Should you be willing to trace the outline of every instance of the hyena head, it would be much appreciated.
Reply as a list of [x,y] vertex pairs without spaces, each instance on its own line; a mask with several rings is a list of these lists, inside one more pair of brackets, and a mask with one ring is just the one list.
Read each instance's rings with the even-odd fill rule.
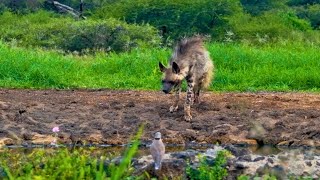
[[162,91],[167,94],[173,89],[181,83],[182,79],[179,79],[179,78],[178,74],[180,73],[180,69],[176,62],[172,62],[172,67],[166,68],[160,61],[159,63],[159,67],[161,72],[163,72],[162,85]]

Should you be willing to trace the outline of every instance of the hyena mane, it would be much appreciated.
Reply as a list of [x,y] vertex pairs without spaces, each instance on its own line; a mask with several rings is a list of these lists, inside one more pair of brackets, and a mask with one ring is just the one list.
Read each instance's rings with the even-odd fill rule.
[[199,84],[201,89],[207,89],[210,85],[212,81],[213,77],[213,71],[214,67],[211,59],[209,53],[204,46],[203,39],[204,41],[204,37],[200,36],[196,36],[189,38],[185,38],[178,43],[175,48],[171,58],[170,60],[170,64],[172,67],[173,62],[177,63],[178,67],[179,65],[180,70],[187,66],[188,67],[189,65],[189,73],[192,73],[197,76],[197,78],[202,81],[195,82],[197,87]]

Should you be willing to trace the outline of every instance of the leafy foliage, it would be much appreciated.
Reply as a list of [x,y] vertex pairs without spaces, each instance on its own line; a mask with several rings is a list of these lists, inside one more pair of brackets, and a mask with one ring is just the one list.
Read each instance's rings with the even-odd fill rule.
[[[84,21],[76,21],[67,16],[58,16],[52,13],[47,14],[38,9],[53,9],[47,6],[43,0],[28,0],[21,2],[4,0],[0,5],[0,14],[9,9],[16,13],[24,12],[25,16],[16,16],[6,13],[0,17],[0,21],[3,25],[0,29],[0,35],[5,41],[15,39],[21,46],[39,46],[49,48],[59,48],[67,51],[90,52],[100,50],[120,52],[127,51],[139,46],[152,46],[162,44],[172,46],[174,41],[184,36],[190,36],[197,33],[211,35],[213,41],[240,42],[248,42],[259,45],[261,40],[265,43],[271,43],[281,41],[285,39],[295,39],[296,33],[310,41],[312,38],[320,39],[319,23],[319,2],[307,0],[267,0],[253,1],[243,0],[239,1],[235,0],[214,0],[188,1],[180,0],[176,1],[164,0],[109,0],[105,1],[99,0],[85,0],[85,14],[88,20]],[[76,9],[80,8],[78,0],[61,0],[60,2]],[[32,15],[26,13],[28,12],[38,12]],[[17,10],[11,7],[14,3]]]
[[245,11],[251,14],[252,15],[259,15],[276,7],[277,7],[277,3],[282,0],[240,0],[241,3]]
[[134,25],[130,25],[123,22],[111,19],[96,21],[90,20],[78,21],[68,18],[61,18],[51,13],[40,11],[40,12],[23,16],[17,15],[7,12],[0,16],[0,22],[2,26],[0,28],[0,35],[4,41],[9,42],[14,41],[23,46],[37,46],[47,48],[54,48],[66,51],[76,51],[80,52],[102,50],[118,52],[131,50],[133,48],[140,46],[147,46],[152,47],[160,44],[160,38],[157,34],[157,32],[153,27],[146,25],[142,26]]
[[298,17],[299,17],[306,20],[310,21],[311,25],[314,29],[320,29],[320,4],[314,4],[316,5],[312,5],[305,7],[297,7],[297,13]]
[[288,3],[288,5],[292,6],[307,5],[320,4],[320,0],[289,0]]
[[99,180],[106,179],[117,180],[126,178],[130,176],[131,160],[137,151],[139,143],[139,139],[142,133],[143,127],[141,127],[138,131],[137,135],[133,138],[132,146],[127,149],[120,164],[118,165],[111,164],[110,166],[104,162],[109,159],[102,155],[95,155],[94,148],[88,149],[83,148],[70,150],[66,149],[38,149],[29,154],[17,153],[12,154],[8,149],[0,153],[0,179],[7,179],[11,180],[16,179],[66,179],[92,179]]
[[227,26],[227,18],[241,10],[239,2],[235,0],[228,0],[224,1],[218,0],[187,1],[181,0],[176,1],[166,0],[140,0],[136,1],[128,0],[120,0],[105,6],[95,12],[94,16],[100,18],[107,18],[111,17],[123,19],[129,23],[148,23],[161,30],[165,38],[178,39],[183,36],[188,36],[195,33],[208,34],[212,35],[215,39],[219,39],[220,34],[224,31],[225,26]]
[[226,153],[225,151],[221,151],[217,153],[217,156],[214,161],[214,165],[212,166],[210,166],[207,162],[205,157],[201,158],[199,167],[197,169],[193,169],[189,164],[186,170],[187,176],[192,180],[221,180],[227,176],[227,171],[225,167],[224,166],[226,162]]

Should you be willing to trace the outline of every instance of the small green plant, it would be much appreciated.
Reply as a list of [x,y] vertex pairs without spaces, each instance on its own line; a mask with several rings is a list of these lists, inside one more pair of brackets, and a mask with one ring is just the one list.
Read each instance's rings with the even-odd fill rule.
[[[60,149],[56,150],[48,149],[39,149],[27,155],[21,154],[12,154],[8,152],[2,153],[0,160],[0,166],[4,168],[5,176],[0,178],[12,180],[15,179],[81,179],[85,178],[94,179],[102,179],[101,176],[102,171],[101,166],[97,167],[97,159],[90,157],[90,153],[81,149],[75,150],[71,152],[67,149]],[[100,160],[104,160],[104,158],[99,158]]]
[[102,154],[97,155],[94,153],[95,149],[93,148],[82,148],[70,150],[66,148],[60,149],[34,149],[31,154],[17,153],[12,153],[7,149],[0,153],[0,179],[16,180],[17,179],[33,179],[42,180],[46,179],[50,180],[57,179],[89,179],[102,180],[107,179],[116,180],[129,178],[134,179],[138,177],[131,177],[131,160],[137,151],[139,143],[139,139],[142,133],[142,126],[133,140],[132,146],[128,147],[124,154],[120,164],[119,165],[109,164],[105,164],[106,160],[110,160],[112,156],[106,157]]
[[227,159],[226,160],[227,154],[227,152],[225,151],[219,151],[215,160],[214,161],[214,165],[212,166],[209,165],[205,157],[200,158],[200,163],[198,168],[197,169],[193,169],[190,165],[188,165],[186,171],[188,178],[190,178],[192,180],[220,180],[227,176],[227,169],[224,167],[226,163]]

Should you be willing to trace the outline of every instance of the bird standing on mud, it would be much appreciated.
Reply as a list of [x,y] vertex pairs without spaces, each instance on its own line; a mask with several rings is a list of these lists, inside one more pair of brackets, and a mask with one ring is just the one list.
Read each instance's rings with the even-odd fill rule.
[[154,139],[151,145],[150,150],[152,156],[154,161],[155,166],[155,170],[159,170],[161,167],[161,162],[164,156],[165,152],[165,148],[164,144],[161,139],[161,133],[156,131]]

